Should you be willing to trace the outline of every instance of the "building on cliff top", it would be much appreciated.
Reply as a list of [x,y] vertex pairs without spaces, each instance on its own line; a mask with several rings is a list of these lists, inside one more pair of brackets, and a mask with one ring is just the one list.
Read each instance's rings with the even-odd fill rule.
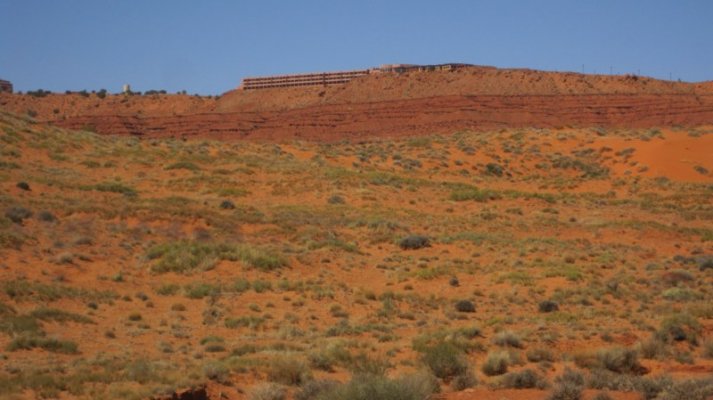
[[13,87],[12,83],[6,80],[4,80],[0,79],[0,92],[4,92],[13,93]]

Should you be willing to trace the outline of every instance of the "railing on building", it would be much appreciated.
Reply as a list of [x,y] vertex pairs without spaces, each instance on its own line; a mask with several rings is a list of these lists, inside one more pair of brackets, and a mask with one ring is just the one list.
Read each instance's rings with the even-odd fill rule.
[[470,64],[449,63],[451,64],[425,65],[395,64],[383,65],[377,68],[362,70],[318,73],[297,74],[244,78],[239,89],[250,90],[273,88],[296,87],[322,85],[322,86],[347,83],[356,78],[376,73],[402,73],[412,71],[447,71],[470,66]]

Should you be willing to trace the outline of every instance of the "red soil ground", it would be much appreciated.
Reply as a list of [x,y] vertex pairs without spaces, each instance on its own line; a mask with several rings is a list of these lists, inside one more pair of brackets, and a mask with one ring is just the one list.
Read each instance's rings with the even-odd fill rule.
[[236,90],[228,92],[219,98],[173,95],[131,96],[111,95],[102,100],[94,95],[51,95],[41,98],[22,95],[0,94],[0,106],[15,113],[34,112],[39,120],[74,129],[89,129],[100,133],[143,135],[150,137],[209,137],[229,140],[247,138],[277,140],[296,138],[333,141],[338,140],[448,133],[460,130],[488,130],[511,127],[561,128],[568,127],[644,128],[674,126],[692,127],[713,124],[713,82],[695,83],[680,83],[633,76],[606,76],[483,67],[471,67],[449,72],[412,72],[399,75],[379,74],[356,79],[346,85],[249,91]]

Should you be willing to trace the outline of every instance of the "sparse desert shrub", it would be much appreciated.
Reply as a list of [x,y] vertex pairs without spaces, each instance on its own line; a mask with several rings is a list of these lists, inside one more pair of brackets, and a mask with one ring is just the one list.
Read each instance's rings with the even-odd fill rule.
[[549,400],[579,400],[581,399],[585,381],[583,375],[576,371],[567,368],[562,375],[555,378],[555,386],[547,398]]
[[460,312],[472,313],[475,312],[475,307],[473,303],[471,301],[467,300],[461,300],[455,303],[455,309]]
[[295,393],[294,398],[296,400],[313,400],[326,393],[334,390],[341,384],[337,381],[331,380],[311,380],[303,385],[301,389]]
[[447,380],[455,376],[465,373],[468,369],[468,363],[461,348],[450,342],[441,341],[432,346],[426,348],[423,352],[421,360],[433,373],[436,377]]
[[190,299],[201,299],[205,297],[211,296],[216,296],[220,294],[220,287],[208,283],[204,283],[194,282],[195,283],[190,283],[183,287],[183,294]]
[[205,377],[211,380],[222,383],[228,383],[229,372],[229,368],[223,363],[218,361],[210,361],[203,365],[203,372]]
[[16,187],[20,189],[25,191],[29,191],[31,190],[29,185],[27,182],[21,181],[16,184]]
[[509,354],[506,352],[490,352],[481,368],[482,372],[489,376],[501,375],[507,372],[510,360]]
[[338,195],[333,195],[327,200],[328,204],[336,205],[340,205],[345,204],[345,201],[343,197]]
[[85,190],[92,190],[96,191],[105,192],[117,193],[122,194],[127,197],[136,197],[139,193],[134,189],[117,182],[105,182],[93,185],[81,186],[80,189]]
[[48,211],[42,211],[38,213],[37,217],[40,221],[49,223],[58,221],[55,215]]
[[615,400],[606,392],[599,392],[591,399],[593,400]]
[[507,373],[502,377],[501,381],[502,387],[520,389],[527,388],[545,388],[547,384],[546,380],[538,374],[533,369],[526,369],[521,371]]
[[633,349],[619,348],[614,348],[597,351],[597,357],[602,367],[610,371],[618,373],[635,374],[641,373],[643,368],[639,362],[637,351]]
[[29,350],[35,348],[40,348],[51,352],[65,354],[74,354],[78,353],[78,346],[75,342],[35,336],[21,336],[14,339],[8,344],[6,348],[8,351]]
[[488,163],[486,166],[486,170],[487,174],[499,177],[503,175],[504,171],[503,167],[501,165],[494,163]]
[[460,187],[453,190],[450,195],[451,200],[460,202],[463,201],[468,201],[485,202],[496,199],[499,197],[495,192],[488,190],[483,190],[473,186],[463,186],[465,187]]
[[295,356],[283,356],[273,358],[270,363],[268,369],[268,378],[272,381],[288,385],[300,385],[311,379],[311,373],[308,363],[304,360]]
[[460,391],[476,386],[478,382],[476,377],[474,373],[471,369],[472,368],[468,368],[458,375],[454,377],[451,383],[452,389],[456,391]]
[[509,331],[501,331],[496,334],[493,338],[493,343],[500,346],[506,347],[523,348],[522,341],[518,335],[513,332]]
[[582,397],[583,387],[574,384],[570,382],[563,382],[555,385],[550,393],[547,398],[547,400],[580,400]]
[[557,303],[553,301],[549,300],[546,300],[539,303],[538,306],[539,311],[543,313],[547,313],[557,311],[559,310],[559,307]]
[[702,348],[702,356],[709,359],[713,359],[713,339],[708,339],[703,343]]
[[251,391],[249,397],[250,400],[285,400],[287,392],[283,386],[275,383],[263,383],[255,386]]
[[440,389],[438,383],[434,377],[424,372],[420,372],[412,375],[403,376],[393,380],[382,376],[368,375],[359,375],[355,376],[348,382],[321,393],[314,399],[318,400],[373,400],[377,399],[392,400],[419,400],[428,399],[433,393],[437,393]]
[[50,320],[58,322],[71,322],[87,324],[93,324],[94,322],[91,318],[81,315],[54,308],[49,308],[43,306],[31,311],[30,316],[37,319],[45,321]]
[[222,209],[231,210],[236,208],[234,203],[232,201],[228,200],[224,200],[220,203],[219,207]]
[[6,210],[4,215],[8,219],[13,222],[17,224],[22,224],[24,220],[32,216],[32,211],[23,207],[19,207],[15,206],[17,207],[12,207]]
[[26,315],[14,315],[14,311],[12,314],[0,315],[0,332],[4,333],[11,336],[22,335],[34,335],[41,336],[44,334],[36,318]]
[[217,343],[210,343],[205,346],[204,350],[209,353],[223,352],[227,350],[226,349],[223,344]]
[[176,284],[162,284],[157,290],[156,288],[156,292],[158,295],[165,296],[171,296],[176,294],[180,290],[180,286]]
[[660,329],[656,333],[656,338],[665,342],[676,341],[688,341],[690,344],[697,345],[699,335],[701,328],[699,323],[696,318],[689,314],[675,314],[666,318],[662,321]]
[[638,344],[638,351],[642,358],[647,359],[663,359],[669,356],[670,352],[668,348],[667,343],[655,337],[653,337],[648,340]]
[[132,321],[140,321],[142,320],[142,316],[141,314],[137,312],[132,312],[128,317],[129,320]]
[[193,163],[188,161],[180,161],[171,164],[165,167],[165,170],[169,170],[184,169],[189,170],[195,172],[200,171],[200,167]]
[[146,254],[146,258],[152,262],[151,271],[158,273],[172,272],[187,273],[197,269],[206,270],[212,269],[220,260],[241,261],[252,267],[265,271],[273,270],[287,265],[287,260],[280,254],[244,244],[235,245],[231,244],[219,244],[183,241],[177,241],[151,247]]
[[226,318],[224,322],[225,327],[231,329],[238,329],[236,328],[246,327],[251,329],[255,329],[261,326],[265,322],[265,318],[261,317],[253,316],[242,316],[244,317],[232,318]]
[[528,361],[533,362],[543,362],[541,361],[553,362],[557,359],[553,351],[547,348],[541,347],[537,347],[531,349],[527,351],[526,356]]
[[418,235],[410,235],[400,240],[399,245],[400,249],[409,250],[420,249],[426,247],[430,247],[430,240],[426,236]]
[[655,398],[658,400],[707,400],[713,398],[713,378],[709,377],[708,378],[698,379],[689,379],[678,382],[662,390],[662,392]]
[[362,352],[352,357],[348,362],[348,368],[352,373],[354,375],[362,375],[385,376],[387,371],[391,368],[391,366],[388,361],[382,358],[373,358]]
[[334,370],[334,365],[339,363],[344,364],[348,362],[351,358],[350,353],[338,342],[329,344],[325,347],[323,347],[316,351],[313,351],[308,354],[308,359],[312,367],[318,369],[330,372]]

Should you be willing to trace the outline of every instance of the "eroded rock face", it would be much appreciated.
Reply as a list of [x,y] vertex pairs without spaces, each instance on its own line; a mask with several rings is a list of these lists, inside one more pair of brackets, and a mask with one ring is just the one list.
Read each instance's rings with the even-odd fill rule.
[[205,386],[194,388],[190,388],[183,390],[179,390],[168,396],[152,398],[152,400],[209,400],[208,396],[207,391]]

